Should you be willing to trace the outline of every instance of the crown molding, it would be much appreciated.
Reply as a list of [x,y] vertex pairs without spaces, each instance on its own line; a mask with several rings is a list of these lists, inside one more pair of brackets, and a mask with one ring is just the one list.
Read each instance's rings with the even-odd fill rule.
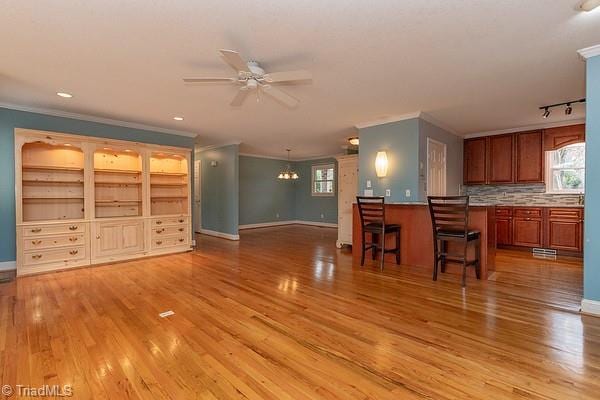
[[511,133],[518,132],[541,129],[546,129],[567,126],[572,125],[585,124],[587,120],[583,119],[574,119],[570,120],[567,120],[549,123],[523,126],[499,130],[481,132],[464,135],[465,139],[480,137],[485,136],[490,136]]
[[447,132],[452,134],[456,136],[461,136],[453,129],[444,123],[438,120],[427,113],[423,112],[422,111],[418,117],[446,131]]
[[596,56],[600,56],[600,45],[597,45],[593,46],[578,50],[579,55],[585,60]]
[[61,117],[85,121],[118,126],[123,127],[152,131],[156,132],[189,137],[195,137],[199,134],[191,132],[175,130],[126,121],[100,117],[84,114],[75,113],[59,110],[40,108],[0,102],[0,108],[4,108],[19,111],[29,112],[52,116]]
[[[289,162],[296,162],[309,161],[325,159],[331,158],[335,158],[342,153],[337,153],[339,154],[329,155],[317,156],[313,157],[303,158],[290,159]],[[270,159],[284,161],[288,161],[288,159],[283,157],[270,156],[257,154],[253,153],[241,153],[240,151],[239,155],[242,156],[257,158]]]
[[230,141],[217,144],[199,147],[195,147],[195,152],[201,152],[206,151],[233,145],[240,145],[242,142],[238,140],[233,140],[235,141]]
[[362,129],[372,127],[389,123],[398,122],[406,120],[418,118],[422,115],[422,111],[415,112],[406,114],[390,116],[377,119],[365,122],[355,124],[356,129]]

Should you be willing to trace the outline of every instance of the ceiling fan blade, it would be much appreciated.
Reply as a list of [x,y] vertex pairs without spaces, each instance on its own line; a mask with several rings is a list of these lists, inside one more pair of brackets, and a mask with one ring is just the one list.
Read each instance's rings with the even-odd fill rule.
[[279,101],[288,107],[293,108],[297,106],[299,102],[298,100],[277,88],[267,85],[261,86],[265,92],[265,93],[273,97],[274,99]]
[[237,80],[233,78],[221,78],[211,77],[208,77],[204,78],[183,78],[184,83],[223,83],[236,82]]
[[244,87],[240,88],[237,94],[229,105],[236,107],[241,106],[247,96],[249,92],[249,90]]
[[242,59],[239,53],[231,50],[221,49],[220,52],[225,61],[238,72],[242,71],[245,72],[250,72],[246,62]]
[[272,83],[283,82],[299,81],[306,80],[312,80],[312,75],[309,71],[303,70],[294,70],[296,71],[291,71],[268,73],[263,76],[266,82]]

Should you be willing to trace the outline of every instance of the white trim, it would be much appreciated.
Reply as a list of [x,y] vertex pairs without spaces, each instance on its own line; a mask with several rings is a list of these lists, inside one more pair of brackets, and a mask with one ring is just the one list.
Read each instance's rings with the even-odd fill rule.
[[398,122],[406,120],[418,118],[422,115],[421,111],[405,114],[400,115],[388,116],[369,121],[360,123],[356,123],[354,126],[358,129],[362,129],[372,127],[389,123]]
[[0,108],[4,108],[19,111],[29,112],[53,116],[68,118],[104,124],[113,125],[135,129],[139,129],[188,137],[197,137],[198,133],[189,132],[157,127],[143,124],[107,118],[99,117],[83,114],[69,112],[65,111],[49,109],[32,107],[0,102]]
[[239,240],[239,234],[231,234],[204,229],[200,229],[200,233],[203,234],[207,235],[226,239],[235,241]]
[[581,313],[586,314],[597,316],[600,316],[600,301],[593,300],[583,299],[581,305]]
[[586,123],[586,119],[574,119],[570,120],[567,120],[555,122],[510,128],[499,130],[490,131],[474,133],[464,135],[465,139],[504,134],[509,133],[519,132],[531,130],[546,129],[566,126],[582,124]]
[[3,262],[0,262],[0,272],[2,272],[16,270],[16,261],[7,261]]
[[600,45],[596,45],[594,46],[593,46],[578,50],[578,54],[585,60],[600,55]]
[[[341,153],[331,155],[319,156],[304,158],[293,158],[289,160],[289,162],[296,162],[309,161],[334,158],[344,154]],[[288,158],[281,157],[262,155],[258,154],[246,153],[239,152],[239,156],[243,156],[256,158],[273,159],[273,160],[288,161]]]
[[271,227],[289,225],[302,225],[323,227],[332,228],[337,228],[338,224],[334,223],[315,222],[311,221],[295,220],[290,220],[286,221],[277,221],[261,223],[240,225],[239,228],[241,230],[250,229]]
[[231,141],[225,142],[218,144],[211,145],[199,147],[195,148],[195,152],[201,152],[205,151],[219,148],[234,145],[240,145],[242,142],[238,140],[233,140]]

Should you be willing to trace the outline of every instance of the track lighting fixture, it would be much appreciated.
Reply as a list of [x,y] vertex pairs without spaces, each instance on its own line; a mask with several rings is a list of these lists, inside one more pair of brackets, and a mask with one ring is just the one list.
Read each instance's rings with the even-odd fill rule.
[[555,107],[557,107],[566,106],[565,110],[565,114],[567,115],[571,115],[573,111],[573,109],[572,104],[581,103],[585,103],[587,99],[583,98],[578,100],[560,103],[544,106],[539,107],[539,109],[544,111],[543,112],[542,117],[545,119],[549,117],[551,113],[551,109]]

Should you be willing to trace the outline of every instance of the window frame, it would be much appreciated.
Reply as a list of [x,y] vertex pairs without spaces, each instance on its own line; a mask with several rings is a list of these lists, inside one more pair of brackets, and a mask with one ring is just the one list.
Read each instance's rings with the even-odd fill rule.
[[[336,171],[334,163],[330,163],[326,164],[322,164],[312,165],[311,170],[311,195],[317,197],[334,197],[336,192]],[[315,182],[328,182],[330,181],[332,182],[332,193],[323,192],[325,193],[315,191]],[[316,170],[325,170],[328,169],[333,169],[333,176],[331,180],[327,179],[328,180],[316,180]]]
[[[546,151],[545,157],[545,178],[546,194],[585,194],[585,179],[583,189],[568,189],[558,190],[552,189],[552,181],[553,171],[558,170],[583,170],[585,176],[585,162],[583,167],[573,168],[552,168],[552,156],[554,151],[560,150],[560,148],[554,150]],[[573,143],[563,147],[566,147],[576,145],[584,145],[585,147],[585,142],[581,142],[577,143]]]

